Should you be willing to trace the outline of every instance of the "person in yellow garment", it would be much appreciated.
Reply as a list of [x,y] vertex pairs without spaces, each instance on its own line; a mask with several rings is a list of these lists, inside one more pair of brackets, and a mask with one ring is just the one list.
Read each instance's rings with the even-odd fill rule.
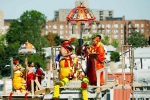
[[59,61],[60,71],[59,76],[60,80],[64,78],[69,76],[71,73],[70,74],[70,69],[72,64],[72,60],[71,56],[72,54],[72,50],[71,41],[69,40],[63,40],[61,43],[60,53],[60,57]]
[[13,86],[16,92],[19,92],[17,93],[22,92],[22,93],[26,92],[26,82],[23,77],[23,72],[25,68],[24,68],[19,64],[19,60],[14,60],[13,63],[14,61],[13,72],[14,70],[13,82]]

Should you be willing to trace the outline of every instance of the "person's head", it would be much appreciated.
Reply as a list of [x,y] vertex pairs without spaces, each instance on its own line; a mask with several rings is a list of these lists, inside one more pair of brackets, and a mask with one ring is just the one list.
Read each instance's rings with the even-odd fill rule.
[[40,64],[37,62],[36,61],[35,66],[36,68],[40,68]]
[[92,44],[95,46],[99,41],[100,40],[96,37],[95,37],[93,38],[92,39]]
[[15,65],[19,65],[19,60],[13,60],[13,64]]
[[99,40],[100,42],[101,40],[101,35],[96,35],[96,36]]
[[34,67],[34,63],[32,62],[28,62],[28,67]]

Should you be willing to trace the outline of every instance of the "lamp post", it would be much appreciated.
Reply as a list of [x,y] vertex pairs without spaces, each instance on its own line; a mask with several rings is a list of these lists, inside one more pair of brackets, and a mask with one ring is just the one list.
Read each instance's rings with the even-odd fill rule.
[[[71,11],[66,18],[69,24],[70,22],[72,25],[76,25],[80,26],[80,43],[82,46],[82,39],[83,29],[83,25],[88,24],[88,25],[95,24],[95,19],[96,19],[93,14],[89,9],[82,5],[82,1],[80,4],[80,6],[78,6],[71,10]],[[80,54],[81,58],[81,65],[82,63],[82,53]]]

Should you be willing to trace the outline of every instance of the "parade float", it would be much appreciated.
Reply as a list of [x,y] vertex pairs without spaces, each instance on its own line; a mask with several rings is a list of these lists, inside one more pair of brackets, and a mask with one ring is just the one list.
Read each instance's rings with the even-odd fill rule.
[[[41,84],[39,84],[37,80],[31,81],[31,93],[25,92],[25,91],[20,93],[19,95],[18,93],[11,91],[13,92],[5,93],[2,97],[16,98],[14,97],[26,98],[26,99],[30,97],[34,98],[35,97],[40,97],[44,100],[91,100],[99,100],[103,98],[105,100],[109,99],[107,97],[107,90],[116,89],[121,89],[122,96],[121,100],[125,100],[125,89],[130,88],[130,89],[133,95],[133,87],[141,87],[141,84],[134,84],[133,75],[133,67],[134,67],[133,63],[134,57],[133,53],[132,46],[124,45],[122,47],[122,56],[121,54],[122,59],[120,67],[116,66],[113,62],[113,64],[106,62],[105,67],[101,69],[96,71],[97,80],[97,84],[95,85],[89,85],[89,81],[87,76],[84,73],[83,75],[83,71],[82,66],[83,68],[82,60],[78,60],[82,58],[82,54],[78,59],[78,57],[74,57],[73,60],[73,65],[71,69],[70,69],[73,73],[73,75],[64,78],[60,80],[59,79],[59,69],[56,68],[56,62],[55,60],[57,55],[55,51],[59,51],[60,47],[61,46],[56,47],[58,46],[51,47],[51,67],[47,75],[47,86],[42,88]],[[72,10],[71,11],[67,17],[67,20],[68,24],[81,26],[80,27],[80,39],[82,39],[83,27],[85,24],[89,25],[96,24],[95,18],[90,10],[84,6],[83,6],[81,2],[81,5],[77,7]],[[22,45],[19,49],[19,54],[24,55],[26,56],[25,63],[27,63],[27,59],[30,54],[36,53],[34,46],[27,41],[26,43]],[[130,66],[131,70],[129,76],[130,74],[130,79],[126,81],[125,62],[125,55],[127,49],[129,53]],[[104,85],[100,86],[100,73],[103,72],[105,81]],[[119,68],[122,69],[122,73],[120,76],[115,74],[114,72]],[[108,70],[111,66],[113,70],[113,73],[110,73],[108,73]],[[34,81],[39,89],[35,90],[34,89]],[[52,83],[49,81],[53,81],[53,84],[49,84]],[[80,67],[79,64],[78,64],[80,61]],[[134,95],[131,96],[134,98]],[[82,40],[81,43],[82,45]],[[111,78],[110,75],[110,74],[111,74]],[[127,82],[128,84],[125,83]]]

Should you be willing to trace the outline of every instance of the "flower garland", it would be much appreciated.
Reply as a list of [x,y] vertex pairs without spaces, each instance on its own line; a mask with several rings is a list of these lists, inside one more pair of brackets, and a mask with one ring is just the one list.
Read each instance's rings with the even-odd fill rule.
[[69,79],[67,77],[63,79],[55,84],[54,87],[53,100],[59,100],[60,96],[60,88],[61,86],[65,86],[69,81]]
[[87,89],[89,82],[88,78],[87,77],[83,77],[81,81],[82,81],[81,84],[82,97],[83,100],[88,100],[88,96]]

